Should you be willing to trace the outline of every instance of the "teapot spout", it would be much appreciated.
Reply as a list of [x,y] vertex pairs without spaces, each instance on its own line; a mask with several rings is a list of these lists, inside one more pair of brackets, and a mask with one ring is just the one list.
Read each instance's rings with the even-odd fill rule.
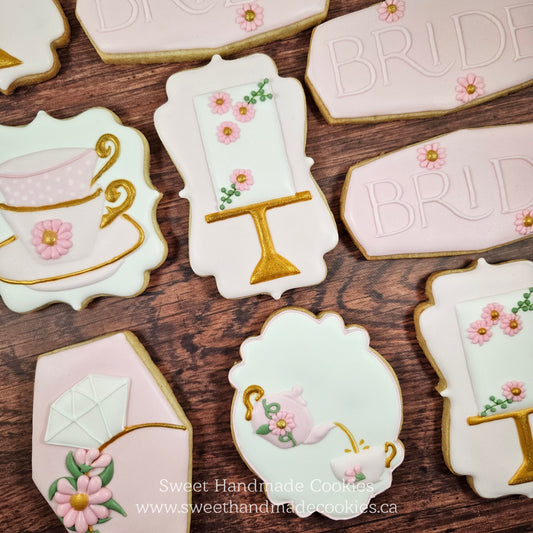
[[335,424],[331,423],[325,423],[314,427],[306,438],[303,444],[313,444],[318,442],[322,440],[329,432],[329,431],[335,427]]

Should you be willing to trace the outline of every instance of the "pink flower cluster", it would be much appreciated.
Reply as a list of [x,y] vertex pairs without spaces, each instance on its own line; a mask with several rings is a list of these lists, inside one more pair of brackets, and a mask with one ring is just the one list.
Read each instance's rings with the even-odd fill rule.
[[60,258],[62,256],[67,254],[72,246],[72,225],[68,222],[64,222],[58,219],[46,220],[38,222],[34,227],[32,231],[32,242],[37,252],[42,258],[47,260]]
[[88,450],[82,449],[76,449],[73,456],[78,465],[86,465],[91,467],[91,470],[87,474],[90,478],[100,474],[111,463],[112,457],[108,454],[100,452],[98,448],[93,448]]
[[344,480],[346,483],[353,484],[357,481],[357,476],[361,474],[362,473],[362,469],[360,465],[354,465],[354,466],[346,470],[344,474]]
[[521,401],[525,398],[526,394],[526,389],[523,382],[513,380],[506,383],[502,386],[502,393],[504,397],[513,402],[517,402]]
[[417,157],[420,167],[430,170],[439,169],[444,165],[446,158],[446,150],[439,145],[436,141],[435,143],[431,143],[417,149]]
[[516,214],[514,223],[516,232],[524,236],[533,233],[533,207],[525,209],[520,212]]
[[468,73],[465,77],[461,77],[457,79],[457,84],[455,88],[456,94],[456,99],[464,103],[468,103],[484,94],[485,84],[483,78],[472,73]]
[[471,323],[468,329],[468,336],[472,343],[482,345],[490,340],[493,334],[492,327],[499,324],[503,333],[511,337],[519,333],[522,329],[522,322],[520,316],[514,313],[505,313],[502,305],[495,303],[487,304],[483,309],[481,319]]
[[240,191],[249,190],[251,186],[254,182],[253,176],[251,171],[247,169],[237,169],[233,171],[230,177],[230,181],[234,184],[236,189]]

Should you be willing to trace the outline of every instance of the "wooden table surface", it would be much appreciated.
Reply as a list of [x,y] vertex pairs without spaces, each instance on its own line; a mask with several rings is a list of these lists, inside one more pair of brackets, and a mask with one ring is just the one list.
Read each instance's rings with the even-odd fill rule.
[[[146,136],[151,148],[151,181],[164,195],[158,211],[158,220],[169,247],[168,259],[151,277],[147,290],[135,299],[100,298],[78,313],[63,303],[21,316],[0,305],[0,531],[11,532],[63,532],[56,516],[34,486],[31,477],[31,435],[33,378],[37,355],[116,330],[129,329],[139,337],[169,383],[194,427],[193,480],[210,483],[215,478],[248,483],[254,479],[233,445],[228,421],[233,392],[227,380],[228,371],[239,359],[239,346],[245,338],[258,334],[268,315],[285,306],[297,305],[316,313],[331,309],[341,314],[346,322],[362,325],[369,330],[372,346],[386,358],[398,375],[404,398],[404,424],[400,436],[406,447],[405,461],[395,472],[392,487],[373,501],[397,505],[396,514],[365,514],[348,521],[333,521],[316,514],[304,520],[289,514],[192,514],[191,532],[288,530],[311,533],[331,531],[449,531],[466,528],[478,531],[532,531],[533,506],[529,499],[518,496],[489,500],[476,496],[464,478],[454,476],[445,466],[440,446],[442,401],[434,389],[438,379],[416,341],[413,320],[414,307],[425,298],[425,283],[431,272],[465,267],[481,254],[437,258],[367,261],[357,249],[339,218],[339,199],[346,172],[356,162],[461,128],[517,123],[533,120],[533,87],[447,117],[366,125],[327,125],[306,89],[308,104],[307,154],[316,161],[312,173],[328,200],[339,228],[340,244],[326,256],[328,278],[320,285],[286,292],[278,302],[267,296],[228,301],[219,295],[213,278],[200,278],[191,271],[188,259],[188,202],[177,197],[183,183],[157,135],[153,123],[154,110],[166,101],[165,82],[171,74],[201,63],[108,66],[101,61],[75,18],[75,0],[61,0],[72,29],[71,45],[59,51],[62,67],[57,77],[38,85],[20,88],[9,96],[0,95],[0,124],[27,125],[41,108],[56,118],[68,118],[94,106],[112,109],[126,125],[136,127]],[[311,29],[290,38],[253,49],[270,55],[277,63],[280,75],[296,77],[303,82]],[[210,492],[194,494],[194,503],[264,503],[263,493],[241,492],[232,494]],[[531,239],[482,254],[491,263],[515,259],[533,259]],[[332,0],[328,20],[371,5],[372,0]]]

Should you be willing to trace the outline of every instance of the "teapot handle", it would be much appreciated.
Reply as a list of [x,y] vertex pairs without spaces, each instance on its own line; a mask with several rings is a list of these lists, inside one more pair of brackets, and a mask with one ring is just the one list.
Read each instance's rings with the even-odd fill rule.
[[385,442],[385,453],[387,453],[390,447],[392,449],[392,453],[387,457],[386,456],[385,465],[386,468],[390,468],[391,463],[397,453],[397,449],[395,445],[391,442]]
[[255,401],[257,402],[263,397],[264,393],[263,388],[257,385],[251,385],[244,391],[243,398],[243,402],[246,408],[245,420],[250,421],[252,417],[253,405],[250,398],[255,393]]

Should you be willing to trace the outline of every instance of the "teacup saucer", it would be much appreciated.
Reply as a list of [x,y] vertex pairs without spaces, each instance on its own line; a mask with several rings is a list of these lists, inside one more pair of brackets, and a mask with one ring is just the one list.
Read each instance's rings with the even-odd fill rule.
[[90,255],[74,261],[67,261],[68,254],[59,260],[51,260],[45,264],[36,262],[19,240],[15,240],[0,248],[0,281],[12,284],[26,285],[36,290],[45,291],[62,290],[87,285],[111,276],[120,266],[122,259],[135,250],[141,245],[144,239],[144,232],[138,223],[127,215],[123,215],[115,220],[112,224],[100,230],[93,250]]

